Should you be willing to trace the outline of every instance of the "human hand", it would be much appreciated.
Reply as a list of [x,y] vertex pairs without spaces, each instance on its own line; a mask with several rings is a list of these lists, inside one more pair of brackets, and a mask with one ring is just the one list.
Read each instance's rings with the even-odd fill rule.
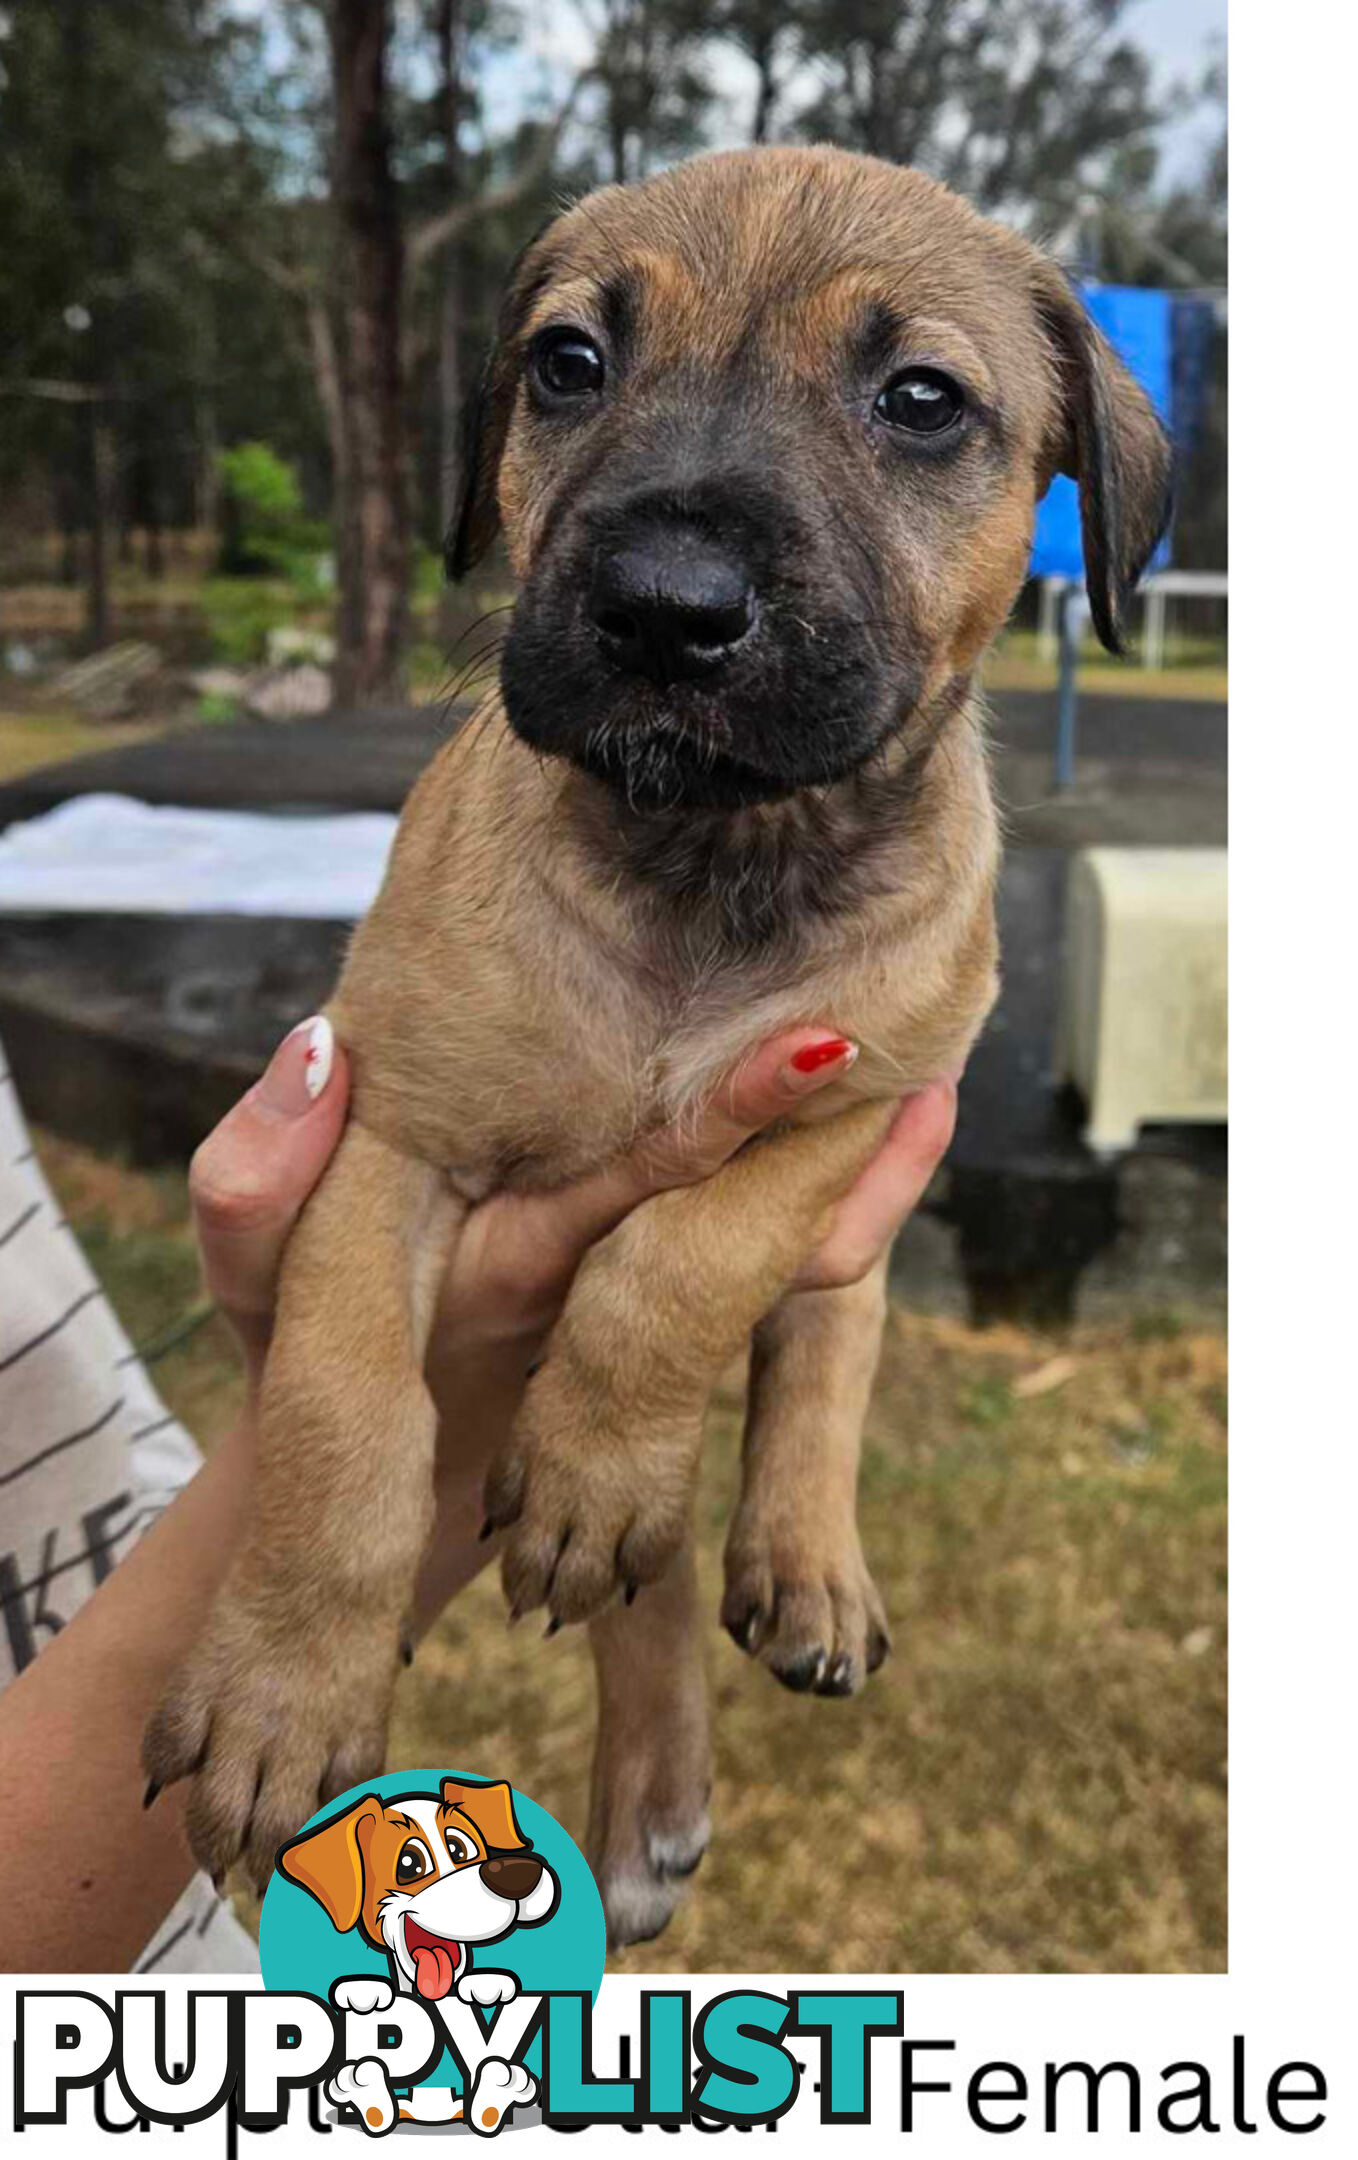
[[[497,1343],[537,1341],[558,1317],[584,1254],[638,1205],[666,1188],[699,1182],[714,1173],[762,1128],[785,1116],[812,1093],[843,1077],[854,1055],[847,1042],[838,1058],[828,1054],[844,1039],[806,1027],[786,1031],[759,1047],[720,1082],[697,1117],[690,1116],[639,1141],[627,1154],[580,1181],[548,1193],[500,1192],[472,1212],[459,1237],[442,1290],[435,1325],[435,1355],[459,1358]],[[956,1088],[945,1082],[905,1099],[877,1156],[836,1209],[827,1234],[802,1271],[796,1287],[822,1289],[854,1282],[866,1274],[920,1198],[951,1139],[956,1109]]]
[[[584,1253],[634,1207],[658,1191],[709,1176],[754,1134],[847,1070],[851,1050],[832,1055],[836,1039],[822,1029],[798,1028],[765,1042],[718,1085],[700,1114],[643,1139],[627,1155],[577,1183],[547,1194],[497,1193],[469,1215],[443,1288],[435,1329],[435,1364],[455,1361],[469,1351],[532,1341],[551,1327]],[[190,1191],[207,1288],[240,1337],[252,1383],[257,1383],[269,1337],[282,1255],[291,1228],[338,1142],[348,1106],[349,1064],[324,1017],[304,1022],[285,1039],[261,1078],[200,1146],[191,1165]],[[803,1269],[796,1287],[822,1289],[855,1281],[864,1275],[916,1205],[950,1142],[956,1111],[956,1086],[943,1080],[904,1100],[880,1151],[836,1209],[826,1237]]]

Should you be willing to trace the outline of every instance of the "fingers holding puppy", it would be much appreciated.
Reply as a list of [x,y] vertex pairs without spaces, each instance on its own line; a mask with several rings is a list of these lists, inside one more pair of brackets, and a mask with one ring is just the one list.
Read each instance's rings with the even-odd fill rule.
[[843,1077],[857,1059],[856,1045],[825,1027],[799,1027],[769,1039],[728,1072],[699,1110],[641,1138],[632,1149],[597,1172],[549,1193],[498,1193],[471,1213],[443,1286],[435,1335],[437,1347],[516,1339],[539,1333],[555,1321],[585,1254],[641,1204],[666,1189],[697,1184],[720,1169],[756,1132],[784,1117],[801,1102]]
[[826,1234],[801,1271],[793,1288],[817,1290],[845,1288],[862,1280],[914,1211],[951,1144],[957,1117],[957,1084],[945,1078],[903,1099],[881,1148],[835,1208]]
[[253,1368],[258,1366],[268,1339],[283,1253],[292,1228],[335,1151],[345,1123],[349,1090],[348,1062],[327,1018],[321,1014],[302,1022],[283,1040],[263,1074],[196,1150],[190,1169],[189,1187],[206,1288],[239,1333]]

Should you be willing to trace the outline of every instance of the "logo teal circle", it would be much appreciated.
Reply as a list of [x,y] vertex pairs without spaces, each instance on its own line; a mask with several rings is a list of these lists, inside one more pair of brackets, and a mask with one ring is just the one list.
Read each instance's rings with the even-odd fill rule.
[[[604,1972],[607,1930],[598,1891],[585,1858],[568,1834],[544,1808],[516,1788],[511,1788],[513,1812],[525,1839],[558,1878],[559,1900],[549,1918],[537,1925],[513,1928],[508,1934],[483,1946],[473,1945],[469,1967],[513,1972],[524,1994],[587,1990],[596,1998]],[[341,1934],[313,1895],[275,1869],[264,1894],[259,1933],[260,1967],[268,1990],[305,1992],[327,2000],[335,1980],[366,1974],[391,1978],[388,1956],[370,1944],[357,1928]],[[438,1797],[444,1778],[473,1787],[500,1782],[478,1774],[446,1769],[393,1771],[347,1791],[311,1816],[298,1833],[298,1838],[342,1815],[370,1793],[390,1803],[406,1796]],[[425,2085],[461,2083],[447,2051]],[[526,2060],[534,2068],[540,2044],[535,2040]]]

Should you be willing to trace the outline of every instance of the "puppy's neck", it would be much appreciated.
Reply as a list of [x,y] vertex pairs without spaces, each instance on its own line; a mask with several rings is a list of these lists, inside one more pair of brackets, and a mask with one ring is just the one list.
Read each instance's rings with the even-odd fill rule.
[[787,961],[791,950],[825,942],[838,925],[903,892],[921,861],[948,845],[940,826],[958,817],[959,764],[971,761],[980,789],[961,787],[963,803],[986,793],[981,722],[971,677],[957,677],[868,763],[842,781],[740,809],[696,808],[637,810],[601,781],[569,768],[557,801],[592,884],[614,890],[621,880],[652,934],[664,944],[703,956]]

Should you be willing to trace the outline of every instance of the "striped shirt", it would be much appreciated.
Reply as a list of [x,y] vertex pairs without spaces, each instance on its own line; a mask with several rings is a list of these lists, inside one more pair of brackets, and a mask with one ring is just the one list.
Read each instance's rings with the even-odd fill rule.
[[[64,1220],[38,1165],[3,1056],[0,1052],[0,1688],[26,1667],[69,1620],[199,1467],[202,1458],[192,1438],[164,1408]],[[189,1885],[131,1968],[136,1971],[257,1972],[257,1948],[201,1873]]]

